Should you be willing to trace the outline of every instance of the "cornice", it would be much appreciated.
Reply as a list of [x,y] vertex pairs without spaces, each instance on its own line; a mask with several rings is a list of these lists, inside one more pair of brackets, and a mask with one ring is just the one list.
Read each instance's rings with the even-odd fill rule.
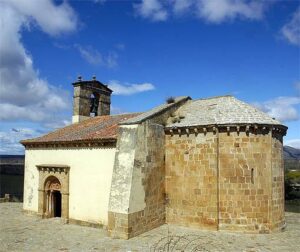
[[196,135],[200,133],[205,134],[208,132],[212,132],[215,134],[218,132],[226,132],[229,134],[233,132],[237,132],[238,134],[241,132],[246,132],[247,134],[251,133],[258,134],[266,134],[270,132],[273,134],[285,136],[286,135],[287,127],[283,125],[251,124],[228,124],[224,125],[209,125],[197,126],[175,127],[166,127],[164,132],[168,135],[187,135],[194,134]]

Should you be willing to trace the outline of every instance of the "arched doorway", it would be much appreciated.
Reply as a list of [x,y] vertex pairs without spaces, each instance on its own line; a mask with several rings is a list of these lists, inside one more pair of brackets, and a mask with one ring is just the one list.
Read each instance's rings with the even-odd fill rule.
[[69,181],[70,167],[65,165],[36,165],[39,172],[39,185],[38,189],[39,193],[38,198],[38,214],[44,218],[57,217],[61,217],[64,221],[68,222],[69,216]]
[[61,195],[60,191],[54,191],[52,192],[53,202],[53,217],[61,217]]
[[45,210],[45,216],[50,218],[53,217],[61,217],[62,209],[61,185],[60,181],[55,176],[51,176],[46,180],[45,185],[45,190],[44,188],[45,196],[45,201],[46,205]]

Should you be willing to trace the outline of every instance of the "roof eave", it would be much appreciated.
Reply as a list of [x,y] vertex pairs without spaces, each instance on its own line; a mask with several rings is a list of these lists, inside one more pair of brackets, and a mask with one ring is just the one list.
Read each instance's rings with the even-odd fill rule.
[[24,140],[19,142],[25,147],[30,146],[36,146],[45,145],[49,146],[54,145],[54,146],[58,145],[66,145],[66,146],[70,145],[83,144],[87,144],[104,143],[109,143],[113,144],[116,143],[117,139],[115,138],[103,138],[99,139],[87,139],[68,141],[36,141]]

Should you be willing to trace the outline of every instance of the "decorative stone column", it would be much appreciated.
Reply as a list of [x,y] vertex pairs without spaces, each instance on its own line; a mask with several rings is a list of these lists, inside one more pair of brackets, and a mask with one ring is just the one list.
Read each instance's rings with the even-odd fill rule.
[[62,210],[61,214],[62,218],[64,218],[66,222],[68,222],[69,216],[69,192],[61,192],[61,197],[62,195],[61,201],[62,199],[62,205],[61,205],[62,207],[61,212]]
[[61,205],[61,218],[68,222],[69,216],[69,177],[70,167],[65,165],[45,165],[36,165],[39,172],[39,186],[38,209],[38,213],[41,217],[45,218],[54,217],[50,215],[51,209],[46,209],[47,204],[49,206],[53,204],[48,204],[45,202],[49,202],[52,200],[51,194],[47,195],[48,191],[46,188],[48,182],[54,179],[58,180],[60,184],[61,200],[62,200]]
[[45,191],[43,188],[42,190],[39,186],[38,193],[38,215],[42,217],[44,217],[44,214],[46,210],[45,208],[46,204],[44,197]]

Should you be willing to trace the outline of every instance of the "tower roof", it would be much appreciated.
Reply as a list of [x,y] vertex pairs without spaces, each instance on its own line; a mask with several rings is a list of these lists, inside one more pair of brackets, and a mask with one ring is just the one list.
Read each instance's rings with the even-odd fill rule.
[[92,80],[82,80],[82,78],[80,77],[78,77],[78,80],[71,84],[75,87],[77,86],[88,87],[86,88],[90,87],[97,88],[104,90],[103,89],[108,92],[111,93],[114,91],[107,87],[107,85],[97,80],[96,79],[94,76]]

